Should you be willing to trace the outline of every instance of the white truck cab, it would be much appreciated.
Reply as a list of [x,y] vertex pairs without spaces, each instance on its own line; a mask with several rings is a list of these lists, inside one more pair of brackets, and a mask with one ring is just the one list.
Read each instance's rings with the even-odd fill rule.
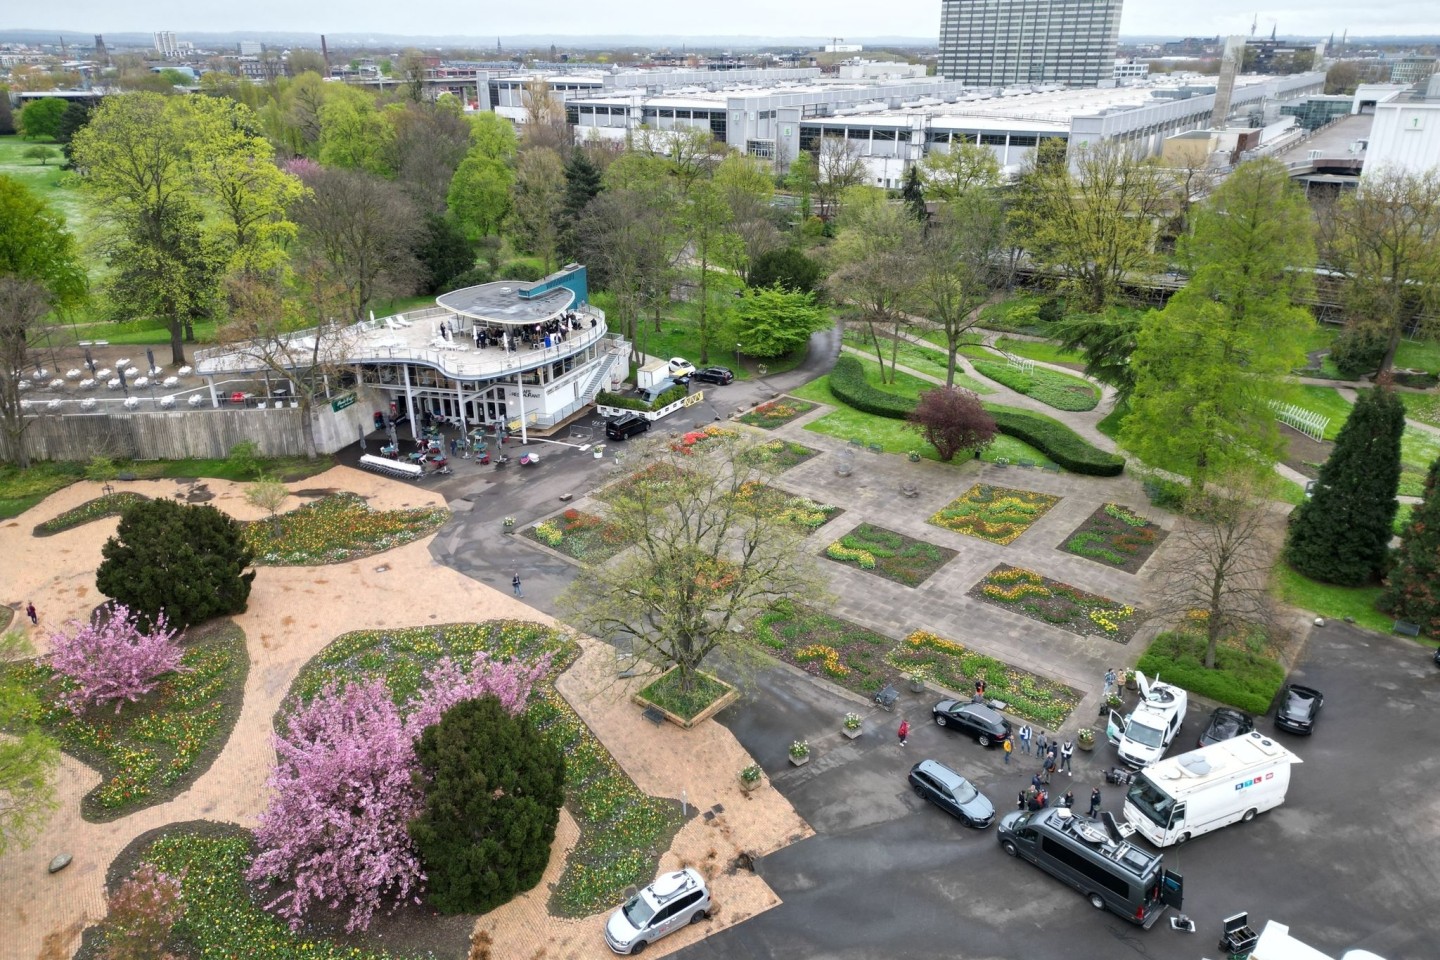
[[1112,709],[1106,731],[1108,740],[1117,746],[1120,760],[1129,767],[1140,768],[1156,761],[1162,757],[1183,723],[1188,703],[1188,693],[1183,689],[1160,681],[1158,673],[1151,682],[1137,671],[1137,679],[1142,699],[1131,714],[1122,717]]

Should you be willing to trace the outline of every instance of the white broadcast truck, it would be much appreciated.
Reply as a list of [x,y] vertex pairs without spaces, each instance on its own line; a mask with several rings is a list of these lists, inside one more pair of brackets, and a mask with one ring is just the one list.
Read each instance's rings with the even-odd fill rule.
[[1290,781],[1290,765],[1301,763],[1300,758],[1272,739],[1257,731],[1245,736],[1224,741],[1153,763],[1138,772],[1128,791],[1123,809],[1124,817],[1150,842],[1159,847],[1182,843],[1191,838],[1235,822],[1251,820],[1255,815],[1282,804]]
[[1112,709],[1107,727],[1107,739],[1117,747],[1119,759],[1131,768],[1140,768],[1157,761],[1162,757],[1183,723],[1188,705],[1188,694],[1184,689],[1161,681],[1158,674],[1149,680],[1137,670],[1136,676],[1142,699],[1131,713],[1123,717]]

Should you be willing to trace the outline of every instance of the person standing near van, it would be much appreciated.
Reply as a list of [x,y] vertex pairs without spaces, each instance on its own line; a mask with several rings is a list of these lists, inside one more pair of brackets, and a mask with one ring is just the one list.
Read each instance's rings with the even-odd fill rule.
[[1099,811],[1101,803],[1101,792],[1098,784],[1093,786],[1090,797],[1089,812],[1090,817],[1095,817]]
[[1115,692],[1117,679],[1115,671],[1113,667],[1107,669],[1104,680],[1105,680],[1104,694],[1107,698]]
[[1032,728],[1027,724],[1021,726],[1018,734],[1021,752],[1026,755],[1031,755],[1031,742],[1033,734]]
[[1039,732],[1035,742],[1035,746],[1036,756],[1043,758],[1048,748],[1048,742],[1045,731],[1042,727]]
[[1008,737],[1004,739],[1002,746],[1004,757],[1004,761],[1006,765],[1010,765],[1011,756],[1013,749],[1012,739]]
[[1072,758],[1074,747],[1073,741],[1068,740],[1063,743],[1060,752],[1061,768],[1067,776],[1073,776],[1071,768]]
[[898,733],[899,745],[903,747],[907,745],[908,737],[910,731],[910,727],[908,720],[902,719],[898,729]]

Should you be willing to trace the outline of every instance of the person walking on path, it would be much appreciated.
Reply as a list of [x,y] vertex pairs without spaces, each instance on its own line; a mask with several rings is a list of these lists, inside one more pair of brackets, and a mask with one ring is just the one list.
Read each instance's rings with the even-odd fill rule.
[[1061,768],[1067,776],[1073,776],[1071,766],[1074,747],[1073,741],[1068,740],[1063,743],[1060,752]]
[[1048,742],[1045,730],[1041,728],[1035,742],[1036,757],[1043,757],[1047,750],[1048,746]]
[[1089,812],[1090,817],[1095,817],[1099,811],[1101,803],[1101,792],[1098,784],[1093,786],[1090,797]]
[[33,625],[38,625],[38,615],[35,607],[32,601],[28,601],[24,611],[31,621]]
[[513,592],[516,597],[523,598],[522,584],[520,576],[517,570],[512,577],[512,586]]
[[908,720],[902,719],[898,729],[898,733],[899,745],[902,747],[906,746],[908,741],[908,735],[910,731],[910,727]]
[[1107,698],[1115,692],[1117,678],[1114,668],[1107,668],[1105,676],[1105,683],[1104,694]]
[[1003,742],[1002,748],[1004,756],[1004,761],[1006,765],[1010,764],[1013,747],[1011,739],[1007,737]]
[[1027,724],[1021,726],[1018,734],[1021,752],[1026,755],[1031,755],[1032,728]]

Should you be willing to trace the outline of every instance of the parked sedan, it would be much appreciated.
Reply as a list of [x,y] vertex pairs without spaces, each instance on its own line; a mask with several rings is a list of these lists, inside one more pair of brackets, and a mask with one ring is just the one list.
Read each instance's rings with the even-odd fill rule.
[[986,747],[1003,742],[1011,736],[1011,724],[997,712],[984,704],[946,699],[936,703],[932,709],[934,721],[938,725],[976,738],[979,744]]
[[675,357],[669,360],[668,367],[669,377],[679,383],[684,383],[697,372],[693,364],[683,358]]
[[1282,692],[1280,704],[1275,720],[1277,728],[1298,735],[1310,735],[1324,701],[1321,691],[1297,684],[1287,684]]
[[967,826],[983,829],[992,822],[995,812],[993,804],[962,776],[937,761],[926,759],[912,767],[908,778],[917,795],[929,801],[954,816]]
[[1250,715],[1228,707],[1220,707],[1214,711],[1198,740],[1197,747],[1203,747],[1247,734],[1254,729],[1254,720]]
[[726,385],[734,381],[734,373],[730,369],[720,366],[713,366],[697,370],[691,376],[692,380],[720,385]]

